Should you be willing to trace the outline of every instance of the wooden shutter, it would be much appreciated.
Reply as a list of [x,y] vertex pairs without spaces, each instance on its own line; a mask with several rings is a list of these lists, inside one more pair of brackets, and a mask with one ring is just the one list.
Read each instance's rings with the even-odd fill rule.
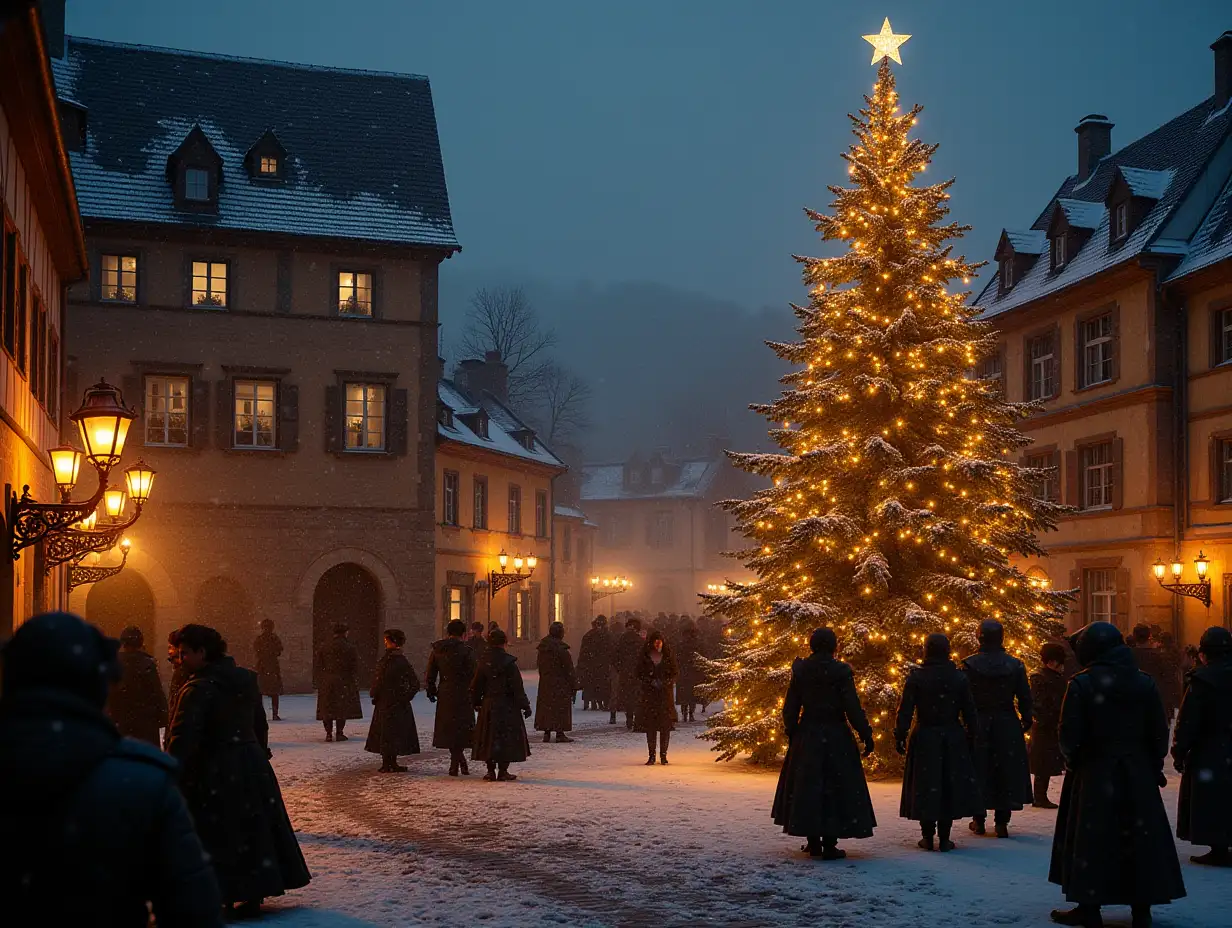
[[1032,338],[1029,336],[1023,338],[1022,342],[1023,352],[1023,376],[1022,397],[1023,401],[1029,401],[1032,399],[1031,386],[1031,356]]
[[343,438],[343,390],[341,386],[331,385],[325,388],[325,404],[324,417],[325,447],[327,452],[344,451],[345,444]]
[[277,427],[278,431],[278,446],[282,451],[293,452],[298,449],[299,428],[299,409],[298,386],[281,382],[278,385],[278,397],[279,403]]
[[1223,495],[1221,460],[1220,449],[1221,442],[1217,437],[1209,438],[1208,456],[1209,476],[1207,501],[1212,504],[1220,502]]
[[1123,631],[1128,631],[1130,627],[1130,571],[1126,568],[1116,568],[1115,573],[1116,597],[1116,625]]
[[1060,396],[1062,391],[1063,363],[1062,338],[1062,331],[1059,324],[1053,328],[1053,346],[1054,386],[1050,399]]
[[537,583],[530,583],[528,597],[529,615],[530,621],[528,627],[529,637],[533,640],[541,636],[540,625],[541,591],[541,585]]
[[1068,620],[1070,630],[1075,630],[1085,624],[1086,609],[1085,604],[1085,592],[1082,588],[1082,574],[1080,570],[1074,569],[1069,572],[1069,588],[1076,593],[1069,603]]
[[234,435],[234,410],[233,387],[230,379],[225,379],[215,382],[215,446],[221,450],[229,450],[232,446]]
[[1112,472],[1112,509],[1119,509],[1123,507],[1124,468],[1123,463],[1123,438],[1114,438],[1111,442],[1111,457],[1113,465]]
[[209,442],[209,415],[210,405],[209,398],[210,390],[208,381],[202,378],[193,378],[190,387],[190,433],[189,442],[192,447],[203,449],[207,447]]
[[1112,354],[1111,369],[1111,376],[1114,381],[1120,377],[1122,350],[1120,336],[1120,305],[1114,306],[1111,312],[1111,350]]
[[389,454],[400,455],[406,455],[408,448],[409,410],[408,389],[393,389],[391,393],[389,408],[388,439],[387,449]]
[[1224,362],[1222,340],[1222,309],[1211,309],[1209,316],[1209,361],[1212,368]]
[[1049,456],[1049,466],[1053,470],[1052,491],[1049,501],[1056,502],[1060,502],[1061,498],[1061,481],[1062,477],[1061,468],[1061,452],[1058,450],[1053,450]]
[[441,620],[440,627],[442,636],[444,634],[444,630],[449,621],[450,601],[450,592],[451,588],[449,585],[441,586]]
[[[1085,355],[1083,333],[1084,321],[1080,318],[1074,322],[1074,342],[1075,346],[1074,363],[1074,382],[1077,389],[1081,389],[1087,385],[1085,381],[1085,372],[1083,368],[1083,360]],[[1056,346],[1054,342],[1054,354],[1056,351]]]
[[1064,498],[1067,505],[1076,507],[1080,506],[1080,488],[1078,450],[1065,451],[1065,459],[1066,463],[1065,474]]

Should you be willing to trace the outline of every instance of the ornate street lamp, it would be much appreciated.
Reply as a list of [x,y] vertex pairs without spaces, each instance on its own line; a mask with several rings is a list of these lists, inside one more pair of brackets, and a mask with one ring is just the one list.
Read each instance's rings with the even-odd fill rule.
[[82,405],[70,417],[78,426],[87,458],[104,477],[120,460],[129,428],[137,414],[124,406],[119,389],[102,380],[86,392]]
[[609,604],[609,612],[614,608],[614,596],[626,591],[632,587],[632,583],[626,578],[621,576],[609,577],[596,577],[591,577],[592,597],[592,614],[594,603],[604,598],[613,597],[613,602]]
[[[105,567],[94,564],[84,566],[80,563],[88,555],[83,555],[70,567],[68,586],[70,591],[76,587],[101,581],[117,574],[124,569],[131,546],[131,542],[125,537],[119,544],[122,554],[121,560],[118,565]],[[98,553],[94,553],[94,557],[99,557]]]
[[1201,550],[1194,562],[1198,583],[1181,583],[1183,565],[1179,558],[1172,561],[1170,567],[1174,583],[1164,583],[1164,576],[1169,567],[1161,558],[1152,565],[1152,571],[1160,587],[1178,596],[1193,598],[1199,600],[1209,609],[1212,601],[1211,592],[1211,582],[1207,576],[1209,560]]
[[[491,621],[491,605],[495,595],[508,586],[530,577],[537,566],[537,558],[534,554],[525,556],[517,555],[513,557],[514,572],[508,572],[509,556],[502,550],[497,558],[500,568],[499,572],[494,570],[488,572],[486,582],[488,595],[487,602],[487,617],[489,625]],[[522,572],[525,566],[526,572]]]

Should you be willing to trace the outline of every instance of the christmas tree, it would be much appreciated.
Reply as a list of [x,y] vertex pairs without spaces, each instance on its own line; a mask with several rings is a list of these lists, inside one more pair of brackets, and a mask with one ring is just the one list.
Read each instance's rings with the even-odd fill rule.
[[958,656],[975,650],[978,622],[993,617],[1004,623],[1007,649],[1032,664],[1044,637],[1060,633],[1067,596],[1033,583],[1010,559],[1043,554],[1036,535],[1052,528],[1063,507],[1033,498],[1033,487],[1044,474],[1017,464],[1014,454],[1031,443],[1015,426],[1036,407],[1005,402],[997,383],[976,378],[974,368],[997,344],[991,328],[951,283],[967,284],[979,266],[953,254],[951,243],[968,229],[946,221],[951,182],[914,185],[937,148],[910,137],[921,107],[901,112],[889,61],[905,37],[891,35],[887,21],[881,36],[867,37],[882,54],[875,89],[853,121],[856,141],[845,154],[851,186],[829,188],[835,197],[829,214],[805,210],[824,240],[845,246],[837,258],[799,258],[811,301],[796,307],[798,341],[770,345],[792,367],[776,402],[750,407],[769,418],[780,453],[731,453],[734,465],[770,480],[748,500],[726,502],[749,546],[737,554],[756,579],[704,597],[707,614],[727,623],[724,652],[710,667],[708,695],[725,703],[704,733],[724,760],[743,754],[768,761],[784,746],[780,713],[794,658],[807,655],[809,634],[818,626],[830,626],[839,637],[840,658],[850,663],[879,745],[873,766],[893,764],[892,729],[902,681],[929,633],[948,633]]

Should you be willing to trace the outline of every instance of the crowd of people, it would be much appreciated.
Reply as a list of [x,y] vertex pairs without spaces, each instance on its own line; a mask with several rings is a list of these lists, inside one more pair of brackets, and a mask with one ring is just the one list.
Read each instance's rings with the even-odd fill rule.
[[[947,636],[933,633],[924,642],[922,660],[906,677],[894,728],[895,748],[905,759],[899,815],[919,823],[921,850],[953,851],[952,822],[968,818],[971,833],[985,836],[988,811],[993,811],[995,836],[1008,839],[1012,814],[1028,804],[1058,810],[1048,880],[1059,885],[1073,908],[1052,911],[1053,922],[1085,928],[1102,927],[1102,905],[1130,905],[1134,928],[1151,925],[1151,907],[1184,897],[1184,881],[1161,792],[1175,695],[1180,707],[1171,741],[1171,758],[1181,778],[1176,835],[1211,850],[1190,860],[1205,865],[1232,867],[1232,633],[1220,626],[1206,630],[1197,649],[1197,661],[1180,685],[1180,660],[1170,664],[1165,641],[1155,644],[1149,627],[1136,627],[1130,645],[1112,623],[1095,622],[1066,639],[1043,644],[1040,671],[1029,678],[1022,662],[1005,651],[1001,623],[989,619],[979,627],[980,651],[955,663]],[[845,858],[839,839],[870,838],[877,824],[861,760],[877,747],[849,666],[834,657],[839,644],[833,631],[821,627],[810,636],[811,657],[796,660],[782,710],[789,747],[772,807],[773,820],[788,834],[807,838],[806,852],[825,861]],[[1065,772],[1059,807],[1048,799],[1049,778]],[[1169,692],[1175,667],[1177,689]]]

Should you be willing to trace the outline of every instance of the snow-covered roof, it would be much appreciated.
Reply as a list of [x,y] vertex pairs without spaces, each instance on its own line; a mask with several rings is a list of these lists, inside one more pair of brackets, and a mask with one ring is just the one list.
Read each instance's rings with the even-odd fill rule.
[[1070,226],[1087,229],[1094,229],[1098,227],[1106,210],[1103,203],[1095,203],[1069,198],[1058,198],[1057,204],[1065,215]]
[[1232,175],[1191,241],[1186,256],[1168,277],[1169,282],[1205,268],[1220,261],[1232,259]]
[[[51,61],[59,95],[88,110],[85,150],[70,153],[83,218],[200,227],[250,230],[328,238],[363,240],[456,249],[431,91],[427,77],[318,67],[68,37],[65,58]],[[198,124],[223,162],[216,212],[178,210],[167,174],[168,158]],[[288,154],[282,180],[254,180],[243,162],[255,142],[271,130]]]
[[554,515],[561,518],[568,518],[582,520],[586,520],[586,514],[580,509],[573,507],[562,505],[554,505]]
[[1007,230],[1003,232],[1014,251],[1019,254],[1041,254],[1045,252],[1048,246],[1046,232],[1039,230]]
[[[457,442],[493,453],[501,454],[563,470],[567,469],[565,464],[506,406],[488,393],[475,397],[466,395],[450,380],[438,380],[438,399],[453,411],[452,426],[437,422],[438,438]],[[488,419],[487,437],[481,437],[461,417],[477,413],[482,409]],[[527,433],[532,436],[530,449],[512,436],[515,432]]]
[[583,501],[605,501],[643,499],[682,499],[703,497],[720,471],[719,459],[708,458],[675,462],[678,472],[677,478],[661,486],[652,486],[646,483],[636,486],[625,486],[625,463],[584,465],[582,469],[581,497]]
[[1130,189],[1132,196],[1158,200],[1162,198],[1175,174],[1174,170],[1150,170],[1121,166],[1120,171]]

